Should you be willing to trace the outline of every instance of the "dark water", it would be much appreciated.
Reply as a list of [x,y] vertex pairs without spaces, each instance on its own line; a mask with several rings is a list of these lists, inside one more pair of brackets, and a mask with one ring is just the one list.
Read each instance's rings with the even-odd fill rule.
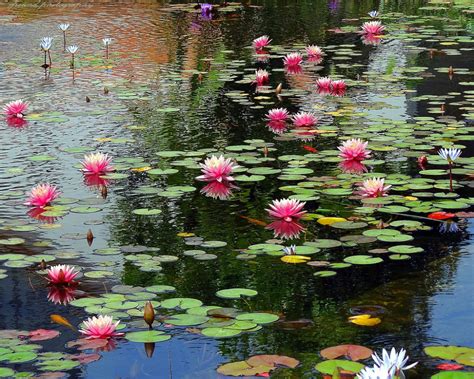
[[[442,234],[438,222],[424,220],[433,230],[415,231],[413,244],[426,250],[407,261],[389,261],[373,266],[352,266],[329,278],[315,278],[313,266],[284,264],[278,257],[260,256],[250,260],[236,259],[238,251],[273,238],[272,232],[247,219],[266,220],[265,208],[271,200],[289,195],[279,187],[296,184],[273,177],[257,183],[238,183],[240,188],[230,200],[220,201],[202,195],[193,163],[185,167],[169,164],[184,157],[166,159],[156,154],[165,151],[210,152],[260,139],[275,146],[273,157],[308,154],[303,144],[321,151],[335,149],[342,133],[305,140],[276,135],[266,128],[263,118],[269,108],[282,105],[293,111],[316,110],[324,131],[335,125],[353,134],[383,121],[403,124],[417,117],[439,117],[437,101],[450,103],[438,126],[472,120],[472,98],[462,93],[473,86],[473,43],[440,44],[441,36],[464,32],[469,17],[452,12],[452,27],[462,31],[438,32],[445,19],[430,19],[433,38],[410,41],[388,37],[377,47],[362,45],[359,34],[327,32],[342,25],[358,25],[368,11],[399,12],[390,21],[403,23],[425,13],[418,10],[423,1],[344,1],[252,1],[209,22],[194,14],[153,2],[125,2],[120,5],[66,2],[44,5],[0,4],[0,103],[19,98],[28,99],[34,116],[22,130],[1,124],[0,177],[1,238],[18,237],[25,239],[24,244],[1,247],[1,253],[48,254],[64,250],[77,252],[77,258],[55,260],[83,267],[83,271],[104,270],[114,273],[105,279],[82,278],[79,289],[88,295],[100,295],[119,283],[143,287],[159,284],[176,286],[176,293],[164,297],[192,297],[207,305],[234,306],[247,311],[273,312],[288,320],[311,319],[312,327],[291,331],[279,322],[264,327],[259,331],[221,340],[203,337],[179,327],[159,326],[173,336],[168,342],[157,343],[152,359],[147,357],[143,344],[119,340],[113,350],[100,353],[102,359],[69,371],[70,377],[105,378],[215,378],[218,364],[250,358],[254,354],[282,354],[301,360],[299,368],[277,370],[273,377],[307,378],[320,376],[314,368],[322,348],[345,343],[359,344],[375,349],[404,346],[412,358],[421,362],[409,377],[429,378],[438,362],[423,354],[424,346],[440,344],[473,346],[472,323],[474,246],[472,242],[473,227],[467,218],[460,219],[458,233]],[[78,334],[50,322],[50,314],[60,314],[76,325],[89,316],[82,308],[51,303],[44,280],[30,268],[6,268],[8,276],[0,281],[0,329],[32,330],[46,327],[62,331],[59,337],[42,343],[45,351],[64,351],[66,342],[76,339]],[[106,200],[96,186],[87,186],[76,167],[83,154],[69,149],[85,146],[109,153],[126,168],[177,168],[180,172],[167,177],[126,170],[128,178],[111,182]],[[23,202],[26,191],[41,180],[59,185],[64,196],[101,210],[94,213],[69,213],[51,223],[28,218]],[[279,58],[266,63],[256,62],[249,47],[254,38],[266,33],[287,52],[314,43],[329,51],[320,66],[307,65],[301,75],[287,75]],[[164,263],[162,272],[143,272],[124,258],[129,252],[98,256],[96,249],[131,245],[161,248],[159,254],[179,256],[178,262]],[[346,97],[321,99],[311,89],[317,76],[336,75],[349,80],[394,76],[393,82],[382,81],[374,87],[350,87]],[[385,160],[373,172],[419,177],[415,159],[377,150],[375,158]],[[357,201],[323,195],[319,201],[307,203],[311,212],[330,216],[353,217]],[[242,75],[251,75],[257,66],[271,70],[271,86],[282,82],[291,95],[278,100],[272,92],[255,93]],[[197,261],[181,252],[202,247],[186,245],[181,232],[228,243],[224,248],[203,249],[218,256],[216,260]],[[360,327],[347,322],[351,307],[376,304],[385,308],[380,326]],[[312,259],[337,261],[385,245],[375,241],[322,251]],[[308,232],[295,241],[299,244],[321,238],[336,239],[362,231],[338,230],[312,222],[307,223]],[[57,26],[61,22],[72,23],[67,38],[80,46],[74,84]],[[46,79],[40,66],[43,58],[38,46],[40,37],[54,35],[53,67]],[[247,301],[219,299],[215,294],[218,290],[235,287],[252,288],[260,293]],[[316,177],[340,175],[337,164],[318,161],[309,164]],[[459,175],[461,198],[472,198],[472,175]],[[167,197],[159,194],[168,186],[196,186],[180,197]],[[422,66],[421,80],[405,82],[396,78],[405,70]],[[136,208],[160,208],[162,212],[158,217],[144,217],[131,213]],[[111,62],[104,61],[101,38],[112,36]],[[375,145],[385,136],[400,138],[394,132],[376,131],[368,136]],[[446,73],[437,69],[451,66],[468,71],[450,80]],[[472,138],[462,139],[463,157],[473,157]],[[4,365],[19,371],[36,371],[31,363]],[[90,227],[96,237],[89,247],[84,235]],[[262,156],[262,140],[247,156]],[[449,93],[452,99],[416,99],[424,95],[445,96]],[[236,102],[230,94],[248,94],[247,101]],[[35,161],[30,157],[46,154],[55,159]],[[401,218],[387,214],[381,218],[387,222]],[[284,169],[286,162],[275,161],[270,165]],[[18,225],[34,225],[27,231],[18,231]],[[344,109],[342,117],[330,113]]]

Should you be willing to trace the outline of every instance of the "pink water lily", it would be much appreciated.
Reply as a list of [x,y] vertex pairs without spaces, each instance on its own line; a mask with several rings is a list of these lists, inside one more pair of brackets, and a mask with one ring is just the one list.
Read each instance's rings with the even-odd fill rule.
[[314,126],[317,122],[318,121],[314,113],[308,112],[297,112],[292,118],[293,124],[297,127],[309,127]]
[[269,74],[266,70],[260,69],[259,69],[255,71],[255,79],[253,82],[257,84],[257,86],[260,86],[265,85],[269,83]]
[[117,333],[116,329],[120,322],[121,321],[113,322],[112,316],[102,315],[90,317],[84,322],[83,321],[84,327],[78,331],[83,334],[86,335],[88,339],[106,339],[114,337],[123,335],[123,333]]
[[6,104],[3,109],[3,113],[8,117],[24,118],[22,117],[24,117],[29,104],[26,102],[20,99],[20,100],[13,101]]
[[307,212],[303,210],[305,203],[295,199],[282,199],[280,200],[273,200],[273,201],[266,210],[270,216],[275,219],[279,219],[288,222],[295,221],[299,219]]
[[339,97],[342,96],[344,96],[345,92],[346,92],[347,86],[344,80],[335,80],[337,81],[332,81],[331,86],[331,92],[330,90],[331,95]]
[[270,44],[271,40],[268,35],[264,35],[262,36],[257,38],[253,40],[253,47],[257,50],[261,50],[268,46]]
[[315,45],[310,45],[305,48],[305,49],[307,56],[313,58],[319,58],[322,56],[323,52],[321,48],[319,46]]
[[368,21],[370,22],[365,22],[362,26],[362,33],[364,34],[368,34],[377,35],[382,34],[385,29],[385,28],[380,21]]
[[292,67],[300,66],[303,60],[303,56],[299,53],[295,52],[296,53],[290,53],[285,56],[283,60],[285,66]]
[[67,265],[57,265],[53,266],[47,270],[47,279],[50,283],[60,285],[71,284],[79,273],[80,272],[75,271],[75,267]]
[[389,185],[386,186],[383,178],[371,178],[373,179],[368,179],[364,181],[360,187],[358,187],[358,194],[363,197],[370,198],[383,197],[387,196],[387,194],[391,186]]
[[98,174],[105,173],[115,170],[111,165],[112,158],[106,154],[99,152],[97,153],[91,153],[84,156],[84,160],[80,163],[83,167],[82,171],[93,174]]
[[358,138],[356,139],[352,139],[344,141],[341,146],[337,147],[340,152],[339,157],[345,160],[356,160],[361,161],[370,158],[371,152],[367,148],[368,142],[365,142]]
[[197,177],[196,180],[211,182],[215,181],[220,182],[228,181],[233,181],[234,179],[231,175],[234,169],[239,167],[234,161],[229,158],[225,159],[223,155],[219,156],[212,155],[211,157],[206,159],[203,163],[200,164],[202,173],[203,175]]
[[328,77],[322,77],[318,79],[317,78],[316,83],[317,89],[321,91],[327,91],[328,93],[331,91],[332,87],[331,88],[332,82],[332,80]]
[[266,117],[269,121],[285,121],[289,117],[289,113],[287,109],[283,108],[275,108],[270,110],[267,112]]
[[32,188],[30,191],[29,196],[25,204],[30,206],[42,208],[50,204],[54,200],[59,197],[60,193],[57,189],[57,187],[52,185],[48,183],[40,183]]

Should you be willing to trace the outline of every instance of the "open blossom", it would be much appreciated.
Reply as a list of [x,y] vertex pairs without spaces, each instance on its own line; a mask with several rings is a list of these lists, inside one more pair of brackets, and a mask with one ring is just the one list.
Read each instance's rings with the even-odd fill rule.
[[82,171],[87,173],[96,174],[109,172],[115,170],[111,165],[112,158],[106,154],[99,152],[97,153],[91,153],[84,156],[84,160],[80,163],[83,167]]
[[377,10],[373,10],[369,12],[368,11],[368,15],[373,18],[379,17],[378,16],[379,14]]
[[30,191],[29,196],[25,205],[42,208],[48,205],[60,195],[60,193],[57,189],[57,187],[52,185],[48,183],[40,183],[32,188]]
[[295,199],[282,199],[280,200],[273,200],[268,209],[266,209],[270,216],[275,219],[279,219],[284,221],[289,222],[295,221],[299,219],[307,212],[303,210],[305,203]]
[[112,38],[106,37],[108,38],[103,38],[102,41],[105,47],[106,45],[106,47],[111,44],[112,40]]
[[382,367],[386,367],[393,368],[397,376],[403,375],[402,371],[408,370],[416,366],[418,362],[412,363],[414,364],[407,365],[409,358],[406,354],[406,350],[402,348],[398,354],[395,348],[391,348],[390,355],[384,348],[382,351],[382,356],[380,357],[375,353],[371,356],[377,366]]
[[70,25],[71,24],[66,23],[62,23],[58,25],[58,28],[62,31],[64,32],[69,29]]
[[120,322],[119,320],[114,324],[112,316],[103,315],[99,315],[98,317],[94,316],[89,318],[83,323],[84,325],[83,329],[78,330],[90,339],[107,339],[116,336],[122,335],[122,333],[117,333],[116,329]]
[[310,45],[305,48],[305,49],[307,56],[313,58],[320,58],[322,55],[322,50],[319,46],[315,45]]
[[392,187],[389,185],[385,186],[384,179],[382,178],[373,178],[365,180],[362,184],[358,189],[358,193],[363,197],[371,198],[387,196],[388,190]]
[[293,124],[297,127],[310,127],[316,124],[318,120],[314,114],[310,112],[299,112],[292,117]]
[[51,37],[43,37],[40,43],[40,46],[43,51],[45,51],[45,52],[50,50],[52,45],[53,38]]
[[454,162],[461,154],[463,152],[459,149],[451,148],[449,149],[443,148],[438,151],[438,155],[449,162],[450,163]]
[[271,40],[268,35],[264,35],[253,40],[253,47],[257,50],[261,50],[268,46],[270,44]]
[[385,28],[380,21],[368,21],[370,22],[365,22],[362,26],[362,33],[365,34],[373,34],[377,35],[378,34],[382,34],[385,29]]
[[208,3],[202,3],[201,5],[200,3],[201,15],[204,17],[210,17],[213,9],[213,5]]
[[347,87],[344,81],[345,80],[335,80],[337,81],[332,81],[331,86],[331,95],[336,96],[342,96],[345,94]]
[[369,150],[367,148],[368,142],[365,142],[360,139],[349,139],[351,140],[344,141],[341,146],[337,147],[340,152],[339,157],[345,160],[356,160],[361,161],[370,158],[371,155]]
[[57,265],[52,267],[47,270],[48,279],[47,279],[50,283],[55,284],[68,284],[72,283],[75,278],[79,273],[77,272],[73,266],[65,265]]
[[234,179],[231,175],[233,170],[240,167],[229,158],[225,159],[223,155],[218,157],[213,155],[211,157],[206,159],[203,163],[200,164],[203,175],[197,177],[196,179],[202,181],[206,181],[210,182],[215,181],[219,182],[228,181],[233,181]]
[[238,189],[238,187],[229,182],[225,181],[219,181],[215,181],[209,182],[206,186],[202,188],[200,192],[204,194],[208,197],[215,198],[213,199],[227,200],[231,196],[234,189]]
[[3,113],[8,117],[10,117],[23,118],[27,109],[29,104],[26,102],[20,99],[20,100],[13,101],[6,104],[3,109]]
[[318,79],[317,78],[316,84],[318,91],[324,91],[328,93],[331,91],[332,87],[331,88],[332,82],[332,80],[328,77],[322,77]]
[[284,248],[283,251],[285,254],[286,255],[296,255],[296,245],[291,245],[289,246]]
[[372,367],[367,366],[362,369],[356,377],[358,379],[394,379],[395,371],[393,367],[385,366],[386,365],[379,366],[375,365]]
[[290,53],[285,56],[283,60],[284,61],[284,65],[290,67],[300,66],[303,60],[303,56],[299,53],[295,52],[297,53]]
[[260,69],[259,69],[255,71],[255,78],[254,83],[258,84],[256,85],[259,86],[260,86],[268,84],[269,80],[269,74],[266,70]]
[[266,118],[270,121],[284,121],[289,117],[289,113],[287,109],[283,108],[275,108],[271,110],[266,114]]
[[305,230],[302,225],[295,221],[287,222],[288,221],[277,220],[267,225],[265,228],[269,230],[272,230],[274,234],[274,238],[290,239],[294,239],[299,237],[301,233]]
[[67,51],[71,54],[75,54],[78,50],[80,48],[76,45],[72,45],[67,47]]

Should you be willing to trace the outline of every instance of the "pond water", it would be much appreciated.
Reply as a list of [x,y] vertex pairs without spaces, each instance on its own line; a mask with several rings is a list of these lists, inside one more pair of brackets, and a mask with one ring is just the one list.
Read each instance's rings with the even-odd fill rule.
[[[246,360],[258,354],[279,354],[299,360],[297,368],[280,367],[270,372],[273,378],[322,378],[320,350],[342,344],[362,345],[374,350],[403,347],[418,365],[407,374],[411,378],[428,378],[440,371],[436,365],[455,361],[428,356],[424,349],[435,344],[474,347],[472,328],[474,247],[472,218],[474,165],[474,73],[473,6],[466,2],[320,0],[284,1],[254,1],[230,3],[211,16],[202,15],[191,3],[143,1],[129,2],[0,2],[0,104],[22,98],[30,104],[25,120],[2,119],[0,158],[0,377],[83,378],[217,378],[220,364]],[[212,153],[234,159],[241,166],[234,171],[235,185],[229,197],[197,180],[203,160]],[[95,314],[113,315],[126,335],[94,347],[82,344],[76,327]],[[291,197],[305,202],[306,214],[297,225],[274,224],[265,210],[273,200]],[[62,196],[42,213],[24,205],[28,190],[42,181],[58,186]],[[265,116],[270,109],[284,107],[291,113],[314,112],[318,125],[306,128],[267,123]],[[373,155],[355,167],[343,166],[337,147],[350,137],[366,140]],[[42,260],[48,265],[69,264],[80,270],[79,284],[67,287],[48,286]],[[113,157],[114,172],[104,176],[82,175],[80,162],[86,153],[101,151]],[[363,199],[354,192],[361,180],[382,176],[391,187],[387,197]],[[312,43],[324,50],[321,62],[305,58],[301,68],[284,68],[282,57],[291,52],[301,52]],[[156,311],[155,330],[163,332],[146,343],[132,332],[149,330],[141,315],[147,300],[152,300]],[[382,38],[364,38],[357,32],[375,8],[386,29]],[[325,76],[346,81],[345,96],[325,95],[316,89],[315,80]],[[438,149],[452,147],[463,150],[453,167],[453,192],[450,188],[447,162],[438,156]],[[441,374],[435,378],[474,378],[473,350],[467,349],[461,362],[464,374]],[[52,36],[51,67],[42,67],[45,57],[38,44],[44,36]],[[58,24],[68,22],[66,45],[78,45],[73,70]],[[265,34],[273,39],[266,53],[255,54],[251,41]],[[382,322],[370,327],[349,322],[349,316],[368,314]],[[282,247],[294,244],[302,263],[284,263]],[[270,72],[269,84],[258,87],[253,83],[256,68]],[[42,328],[61,333],[35,341],[28,332]],[[242,296],[216,292],[233,288],[247,289]],[[51,315],[60,315],[74,327],[51,321]],[[102,38],[113,38],[106,53]],[[420,155],[428,158],[423,168],[418,162]],[[217,307],[211,313],[200,305]]]

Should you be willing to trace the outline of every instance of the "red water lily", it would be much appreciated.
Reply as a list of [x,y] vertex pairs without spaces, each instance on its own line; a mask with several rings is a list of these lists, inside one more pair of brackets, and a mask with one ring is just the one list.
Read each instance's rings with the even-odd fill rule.
[[444,220],[452,218],[456,216],[455,214],[442,211],[437,211],[439,212],[434,212],[428,215],[428,218],[436,220]]

